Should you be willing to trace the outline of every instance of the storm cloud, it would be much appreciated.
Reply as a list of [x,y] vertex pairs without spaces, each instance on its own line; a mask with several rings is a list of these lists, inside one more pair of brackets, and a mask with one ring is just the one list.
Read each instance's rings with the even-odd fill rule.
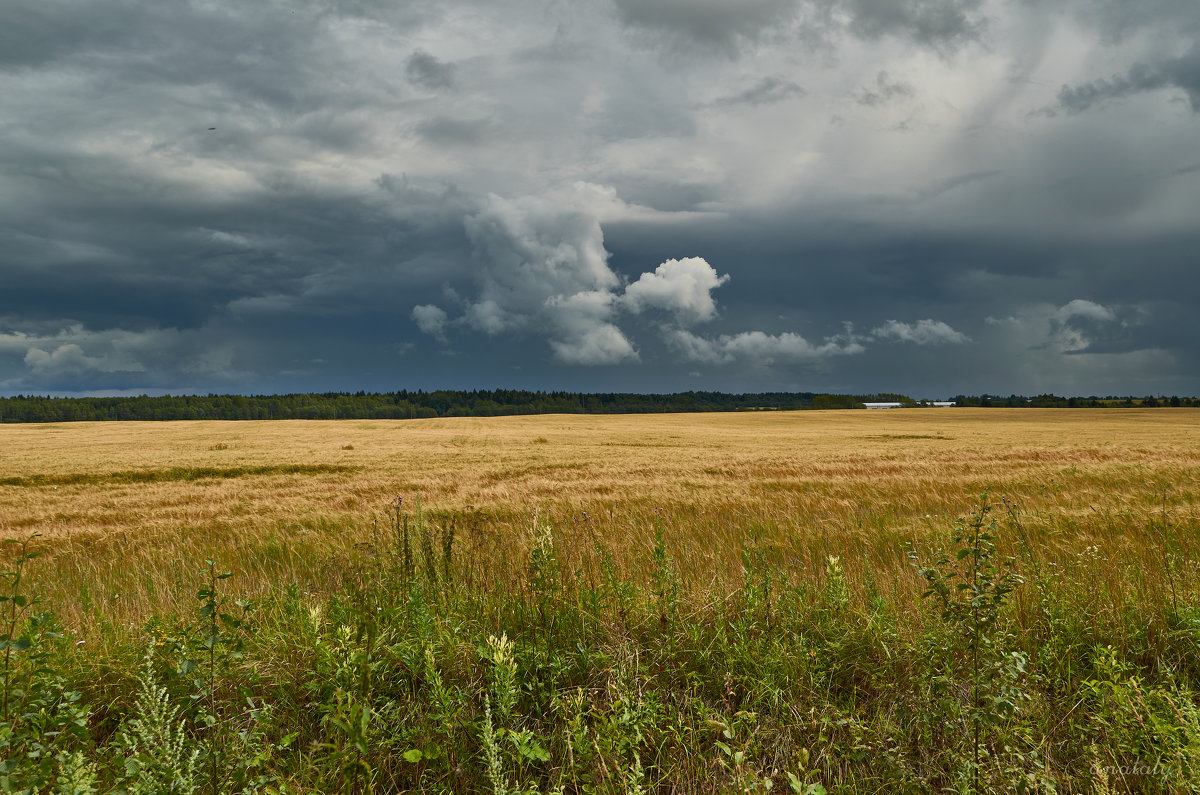
[[1200,393],[1200,340],[1196,318],[1200,188],[1200,6],[1187,0],[1029,2],[1025,0],[597,0],[568,4],[541,0],[243,4],[221,0],[149,6],[125,1],[16,0],[6,5],[0,43],[0,393],[253,392],[502,386],[586,390],[775,389],[906,392],[925,398],[965,392]]
[[1185,95],[1193,113],[1200,113],[1200,44],[1196,44],[1186,55],[1158,60],[1152,64],[1137,62],[1124,73],[1074,86],[1063,86],[1059,93],[1059,102],[1063,109],[1071,113],[1080,113],[1107,102],[1120,99],[1141,93],[1171,88],[1178,89]]

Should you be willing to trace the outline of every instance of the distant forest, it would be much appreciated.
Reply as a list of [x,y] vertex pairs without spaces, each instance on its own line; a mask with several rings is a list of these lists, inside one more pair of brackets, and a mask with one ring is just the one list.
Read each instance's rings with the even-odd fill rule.
[[[105,397],[64,398],[21,395],[0,399],[0,423],[132,420],[407,419],[447,417],[546,414],[606,414],[863,408],[866,402],[894,402],[913,407],[929,405],[898,394],[854,395],[780,392],[733,394],[695,391],[671,394],[601,393],[586,394],[561,391],[480,390],[460,391],[439,390],[380,393],[327,393],[247,396],[235,395]],[[995,407],[1113,407],[1200,406],[1200,399],[1173,397],[1109,397],[1066,398],[1046,394],[1030,398],[1014,395],[1008,397],[959,395],[952,399],[960,406]]]

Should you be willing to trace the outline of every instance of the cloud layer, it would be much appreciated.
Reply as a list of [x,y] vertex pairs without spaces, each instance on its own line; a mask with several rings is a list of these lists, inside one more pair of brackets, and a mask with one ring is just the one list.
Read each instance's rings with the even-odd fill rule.
[[1194,315],[1200,195],[1200,6],[1190,0],[1066,0],[588,0],[581,2],[246,3],[13,0],[0,33],[0,392],[266,391],[507,386],[572,389],[895,390],[933,398],[961,392],[1200,393],[1200,335]]

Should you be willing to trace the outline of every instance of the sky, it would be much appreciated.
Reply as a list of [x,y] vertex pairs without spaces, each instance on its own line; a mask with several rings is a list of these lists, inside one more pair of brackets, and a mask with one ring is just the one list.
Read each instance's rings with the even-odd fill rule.
[[924,399],[966,394],[1200,395],[1200,2],[1188,0],[299,0],[6,0],[0,15],[0,394],[92,395],[506,388],[655,392],[726,391],[900,392]]

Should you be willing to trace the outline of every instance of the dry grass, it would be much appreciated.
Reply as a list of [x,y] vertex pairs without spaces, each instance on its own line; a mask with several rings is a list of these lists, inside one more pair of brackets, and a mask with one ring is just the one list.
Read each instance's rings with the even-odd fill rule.
[[1157,516],[1194,527],[1200,456],[1200,409],[1077,410],[932,409],[879,412],[771,412],[730,414],[471,418],[412,421],[335,421],[104,423],[0,426],[0,538],[42,533],[54,557],[39,576],[70,622],[102,614],[132,620],[173,604],[199,562],[210,557],[265,580],[293,579],[319,589],[329,570],[312,562],[350,554],[393,498],[420,499],[431,518],[466,515],[458,553],[466,571],[489,577],[522,557],[535,511],[552,519],[568,561],[589,577],[597,544],[611,550],[623,569],[643,566],[657,522],[662,522],[685,581],[706,582],[739,569],[746,548],[764,562],[799,571],[821,571],[827,554],[843,555],[851,577],[867,567],[899,589],[906,542],[939,538],[984,489],[1018,503],[1040,555],[1051,561],[1095,545],[1102,556],[1150,555],[1143,518]]

